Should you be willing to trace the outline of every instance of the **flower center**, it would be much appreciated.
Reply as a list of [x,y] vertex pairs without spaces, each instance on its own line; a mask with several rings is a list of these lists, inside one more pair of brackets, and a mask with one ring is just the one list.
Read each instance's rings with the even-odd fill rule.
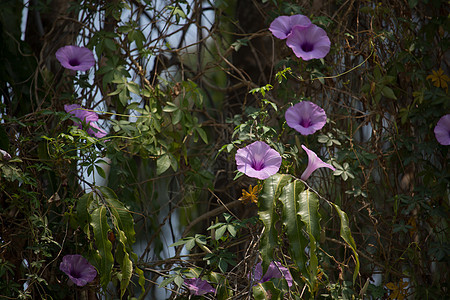
[[312,124],[312,122],[308,119],[301,119],[299,123],[299,125],[305,128],[307,128],[311,126]]
[[79,272],[75,270],[71,270],[70,275],[74,278],[81,278],[81,276],[80,272]]
[[80,61],[78,59],[74,58],[73,58],[69,60],[69,64],[72,66],[76,66],[80,65]]
[[264,162],[263,160],[259,161],[255,160],[252,160],[252,162],[251,167],[256,170],[259,171],[265,167]]
[[313,51],[314,47],[314,45],[310,43],[306,42],[301,45],[301,49],[305,52],[309,52]]

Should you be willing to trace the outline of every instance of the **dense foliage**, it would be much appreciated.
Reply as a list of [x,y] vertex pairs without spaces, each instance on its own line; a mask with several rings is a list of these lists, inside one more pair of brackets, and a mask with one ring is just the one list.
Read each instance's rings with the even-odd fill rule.
[[448,91],[450,66],[448,1],[436,0],[381,1],[223,0],[209,1],[89,0],[47,0],[26,1],[6,0],[0,4],[0,277],[0,299],[180,299],[185,298],[232,299],[444,299],[449,292],[449,189],[450,99]]

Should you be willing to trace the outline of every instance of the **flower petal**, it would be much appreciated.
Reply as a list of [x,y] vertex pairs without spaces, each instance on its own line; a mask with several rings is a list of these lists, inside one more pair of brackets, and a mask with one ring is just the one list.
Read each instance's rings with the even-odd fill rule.
[[308,149],[306,146],[302,145],[302,148],[307,152],[308,158],[308,165],[304,172],[302,173],[301,178],[302,180],[306,181],[315,170],[319,168],[325,167],[335,171],[335,168],[331,165],[322,161],[316,154],[316,153]]
[[85,71],[89,69],[95,65],[95,58],[93,52],[89,49],[85,47],[81,47],[69,45],[60,48],[56,51],[55,55],[58,60],[64,68],[77,71]]
[[[98,121],[98,117],[97,113],[83,109],[80,105],[76,104],[66,105],[64,107],[65,111],[73,115],[80,120],[88,125],[87,132],[89,135],[94,136],[98,138],[101,138],[107,135],[107,133],[97,125],[96,121]],[[75,125],[82,129],[82,124],[78,122],[75,122]]]
[[199,278],[193,278],[191,279],[186,279],[185,278],[184,283],[188,288],[190,290],[190,294],[193,295],[203,295],[210,292],[215,293],[216,291],[206,280],[202,280]]
[[64,256],[60,265],[59,269],[68,275],[72,282],[79,286],[83,286],[90,282],[94,280],[97,275],[96,269],[81,255],[76,254],[74,255],[68,255]]
[[257,178],[263,180],[277,173],[281,165],[282,160],[280,154],[265,143],[260,141],[257,141],[241,149],[238,149],[235,157],[238,171],[239,171],[247,175],[247,176]]
[[326,122],[327,117],[325,111],[320,107],[313,103],[309,101],[302,101],[287,109],[285,113],[285,118],[288,126],[294,129],[303,135],[310,135],[323,128]]
[[285,267],[279,262],[271,262],[269,265],[268,269],[264,275],[263,277],[262,274],[262,264],[260,261],[254,268],[253,274],[254,282],[257,283],[263,283],[270,280],[274,278],[280,278],[284,277],[285,278],[287,282],[289,287],[291,287],[293,283],[293,279],[288,269]]
[[308,27],[302,27],[296,26],[292,29],[291,33],[287,38],[287,46],[291,48],[296,56],[304,60],[317,59],[325,57],[329,52],[331,43],[325,31],[317,25],[312,24]]
[[434,129],[435,136],[438,142],[442,145],[450,145],[450,114],[448,114],[441,117]]
[[270,25],[269,29],[275,37],[281,39],[285,39],[289,36],[291,32],[293,27],[305,28],[311,25],[309,18],[303,15],[297,14],[298,15],[286,16],[280,16],[275,19]]

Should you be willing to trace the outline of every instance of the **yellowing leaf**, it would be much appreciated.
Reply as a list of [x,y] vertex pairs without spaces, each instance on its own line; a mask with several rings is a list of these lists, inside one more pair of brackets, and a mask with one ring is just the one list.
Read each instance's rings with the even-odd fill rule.
[[252,202],[256,204],[258,201],[258,195],[261,189],[262,188],[258,185],[256,185],[253,189],[251,185],[250,184],[249,189],[248,193],[247,191],[243,189],[242,192],[242,198],[241,196],[238,200],[242,201],[245,203],[250,203]]
[[432,74],[429,75],[425,78],[428,80],[432,80],[433,85],[437,87],[440,87],[444,89],[448,90],[448,83],[450,80],[450,79],[446,74],[445,76],[444,72],[441,67],[438,71],[432,70]]
[[395,284],[391,282],[390,282],[386,284],[386,287],[391,290],[393,290],[397,289],[397,288],[396,284]]

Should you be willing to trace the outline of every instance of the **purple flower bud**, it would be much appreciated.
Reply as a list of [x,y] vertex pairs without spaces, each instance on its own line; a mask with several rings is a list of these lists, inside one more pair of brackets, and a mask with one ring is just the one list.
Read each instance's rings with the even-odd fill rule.
[[247,176],[257,178],[263,180],[277,173],[281,165],[282,159],[279,153],[273,149],[263,141],[257,141],[243,148],[238,150],[235,157],[238,171],[239,171],[247,175]]
[[191,295],[203,295],[210,292],[215,293],[216,291],[206,280],[202,280],[199,278],[194,278],[190,279],[186,279],[185,278],[184,283],[188,288],[189,290]]
[[442,116],[435,127],[434,131],[437,141],[442,145],[450,145],[450,114],[449,114]]
[[331,165],[324,162],[312,151],[307,148],[306,146],[302,145],[302,148],[307,152],[308,158],[308,165],[307,167],[301,176],[302,180],[306,181],[315,170],[319,168],[325,167],[335,171],[335,168]]
[[285,114],[285,118],[288,125],[303,135],[309,135],[321,129],[325,124],[327,119],[325,111],[320,107],[313,103],[308,101],[302,101],[287,109]]
[[97,275],[96,269],[81,255],[76,254],[74,255],[68,255],[64,256],[60,265],[60,270],[67,274],[72,282],[79,286],[83,286],[90,282],[94,280]]
[[71,70],[78,71],[84,71],[88,70],[95,65],[95,60],[93,52],[89,49],[84,47],[73,46],[69,45],[70,46],[65,46],[58,49],[55,53],[56,57],[63,67]]

